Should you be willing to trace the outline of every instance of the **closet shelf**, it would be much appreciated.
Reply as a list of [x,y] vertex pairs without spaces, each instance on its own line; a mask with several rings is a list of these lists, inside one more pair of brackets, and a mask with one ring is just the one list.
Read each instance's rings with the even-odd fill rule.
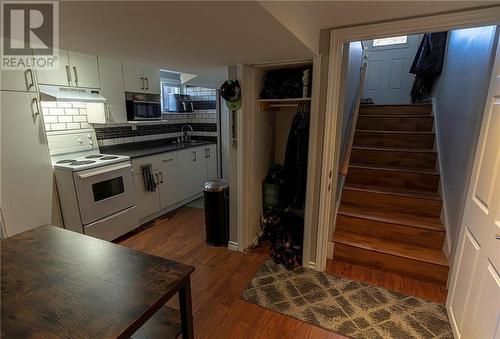
[[297,98],[275,99],[257,99],[256,101],[261,104],[261,106],[263,110],[272,109],[277,109],[290,107],[294,107],[298,106],[299,103],[308,102],[312,101],[311,100],[310,96],[305,98]]

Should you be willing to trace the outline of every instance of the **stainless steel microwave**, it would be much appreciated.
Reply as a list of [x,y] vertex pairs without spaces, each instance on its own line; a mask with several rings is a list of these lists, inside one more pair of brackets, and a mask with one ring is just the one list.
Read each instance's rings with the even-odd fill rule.
[[161,104],[158,102],[149,101],[131,100],[126,100],[127,117],[129,121],[146,120],[161,120],[162,115],[161,110]]

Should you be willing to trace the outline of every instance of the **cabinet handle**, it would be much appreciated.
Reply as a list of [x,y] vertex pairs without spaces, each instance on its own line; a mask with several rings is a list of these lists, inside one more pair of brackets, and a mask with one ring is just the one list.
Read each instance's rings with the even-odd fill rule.
[[149,90],[149,80],[146,76],[145,78],[146,84],[146,88],[144,89]]
[[163,173],[161,172],[159,172],[160,178],[160,183],[163,183],[164,179],[163,181]]
[[31,106],[33,114],[34,117],[39,115],[40,113],[38,105],[38,101],[37,98],[33,98],[31,104]]
[[67,65],[64,67],[66,68],[66,72],[69,85],[71,86],[72,84],[72,80],[70,67],[71,66]]
[[172,158],[168,159],[165,159],[161,161],[163,162],[169,162],[175,160]]
[[[25,72],[25,77],[27,86],[27,90],[31,89],[35,85],[34,81],[33,72],[31,69],[27,69]],[[28,77],[28,73],[29,75],[29,80]]]
[[207,148],[208,155],[207,158],[210,158],[211,156],[210,148]]
[[158,173],[154,173],[155,179],[156,177],[155,184],[158,185],[159,183],[159,177]]
[[192,152],[194,156],[193,161],[197,161],[197,155],[195,151]]
[[75,85],[78,86],[78,79],[77,68],[78,67],[74,66],[73,67],[75,78]]
[[144,77],[142,77],[140,78],[142,82],[142,87],[140,88],[144,90],[145,88],[145,84]]

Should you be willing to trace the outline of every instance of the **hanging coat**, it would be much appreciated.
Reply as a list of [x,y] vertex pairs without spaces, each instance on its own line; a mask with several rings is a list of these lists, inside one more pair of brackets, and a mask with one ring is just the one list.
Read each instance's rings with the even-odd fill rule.
[[285,206],[300,209],[304,209],[307,177],[308,143],[309,139],[309,126],[310,106],[306,104],[299,107],[298,111],[294,117],[289,134],[285,155],[283,179],[283,188],[282,201]]
[[446,45],[447,36],[447,32],[438,32],[434,33],[425,33],[410,69],[410,73],[415,74],[415,79],[411,93],[411,99],[412,103],[423,102],[429,97],[435,79],[442,71]]

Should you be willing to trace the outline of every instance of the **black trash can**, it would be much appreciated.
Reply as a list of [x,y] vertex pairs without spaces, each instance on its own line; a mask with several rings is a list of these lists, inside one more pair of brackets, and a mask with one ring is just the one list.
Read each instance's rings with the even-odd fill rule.
[[229,238],[229,183],[225,179],[206,182],[203,187],[204,195],[205,221],[206,229],[206,241],[208,245],[217,246],[227,246]]

